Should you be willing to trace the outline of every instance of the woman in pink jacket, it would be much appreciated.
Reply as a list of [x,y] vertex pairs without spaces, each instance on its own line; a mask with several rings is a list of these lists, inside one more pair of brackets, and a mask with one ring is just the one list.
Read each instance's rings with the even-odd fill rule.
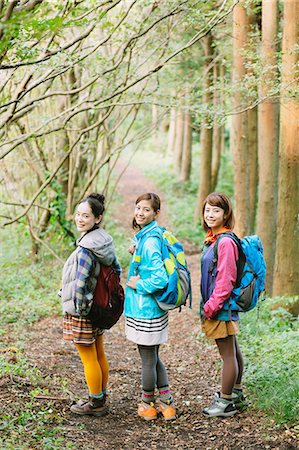
[[217,239],[222,233],[231,232],[234,225],[234,216],[230,200],[224,193],[213,192],[205,199],[202,211],[202,218],[203,226],[207,233],[204,243],[204,248],[201,260],[201,293],[202,297],[201,306],[202,328],[208,338],[215,339],[220,355],[223,361],[221,391],[216,393],[210,406],[203,409],[203,415],[210,417],[221,416],[225,417],[234,415],[238,410],[245,406],[246,402],[242,389],[243,360],[236,336],[239,331],[238,320],[239,320],[238,311],[230,308],[229,303],[230,296],[237,278],[238,247],[229,236],[224,236],[219,240],[217,264],[213,266],[214,254],[214,246]]

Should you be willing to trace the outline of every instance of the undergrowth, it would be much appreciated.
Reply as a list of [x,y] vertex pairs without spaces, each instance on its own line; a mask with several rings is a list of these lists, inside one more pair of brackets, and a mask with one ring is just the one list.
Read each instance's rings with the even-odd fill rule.
[[[299,321],[284,308],[289,299],[279,298],[267,300],[260,305],[260,309],[241,315],[241,331],[239,340],[245,359],[244,383],[249,392],[254,407],[262,410],[275,419],[278,424],[295,424],[298,419],[299,403],[299,379],[298,374],[299,364],[298,353]],[[277,305],[279,299],[281,307],[277,309],[272,309],[273,305]]]

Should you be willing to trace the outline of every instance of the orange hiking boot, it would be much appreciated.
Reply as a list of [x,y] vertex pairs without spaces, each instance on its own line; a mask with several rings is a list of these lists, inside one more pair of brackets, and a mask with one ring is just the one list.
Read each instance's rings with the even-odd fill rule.
[[176,418],[176,410],[174,406],[173,407],[173,402],[163,403],[165,402],[160,402],[160,404],[157,410],[158,410],[159,413],[163,413],[161,414],[163,415],[165,420],[175,420]]
[[144,419],[147,420],[152,420],[157,419],[157,412],[154,406],[154,404],[152,401],[150,404],[143,402],[139,405],[138,410],[138,415]]

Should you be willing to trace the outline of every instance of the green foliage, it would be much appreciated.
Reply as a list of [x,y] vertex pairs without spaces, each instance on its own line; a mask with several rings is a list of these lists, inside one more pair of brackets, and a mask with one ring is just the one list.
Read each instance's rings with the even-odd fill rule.
[[295,423],[297,418],[299,403],[299,388],[298,369],[299,365],[298,350],[299,321],[283,308],[272,311],[271,307],[278,299],[270,299],[260,304],[260,310],[254,310],[241,316],[240,344],[245,357],[246,367],[244,377],[244,381],[252,399],[252,406],[262,410],[275,419],[278,424]]
[[49,231],[50,231],[56,228],[58,223],[62,230],[65,237],[69,237],[75,240],[75,236],[73,232],[73,222],[66,219],[67,199],[66,195],[62,190],[62,185],[55,179],[51,182],[51,186],[56,194],[54,198],[52,198],[49,204],[49,208],[51,209],[51,214],[50,223],[51,225]]
[[[6,374],[13,379],[17,380],[19,393],[22,392],[22,401],[11,403],[7,411],[4,406],[1,411],[0,432],[1,430],[0,443],[0,448],[13,450],[17,449],[38,448],[48,449],[75,448],[72,444],[66,442],[63,436],[63,416],[58,413],[53,402],[49,401],[42,403],[36,399],[36,395],[41,394],[47,395],[50,392],[42,386],[46,384],[49,389],[53,383],[50,377],[44,377],[36,367],[31,366],[29,362],[23,357],[21,351],[18,351],[13,359],[7,358],[4,353],[0,355],[0,372],[4,378]],[[55,388],[58,381],[63,391],[67,382],[60,380],[55,380]],[[26,444],[24,444],[24,436],[26,436]],[[21,388],[26,385],[26,390]]]
[[[62,265],[52,260],[46,264],[43,259],[38,263],[30,263],[29,241],[20,236],[16,238],[17,229],[13,228],[9,229],[1,230],[2,252],[0,255],[0,269],[3,281],[0,286],[0,295],[2,300],[0,304],[1,327],[13,323],[20,327],[44,317],[60,312],[60,300],[57,295],[57,291],[60,286],[60,282]],[[0,334],[4,332],[0,329]]]

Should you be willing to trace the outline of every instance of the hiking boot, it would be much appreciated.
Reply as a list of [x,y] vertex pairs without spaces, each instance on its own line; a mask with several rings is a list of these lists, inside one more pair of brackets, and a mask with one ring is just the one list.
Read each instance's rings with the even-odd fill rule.
[[203,410],[203,414],[208,417],[228,417],[233,415],[237,413],[237,409],[233,401],[234,400],[231,400],[225,399],[215,395],[215,396],[210,406],[211,407],[205,408]]
[[[79,406],[82,406],[89,401],[81,399],[76,403],[77,402],[73,402],[73,404],[75,404]],[[104,394],[103,398],[101,399],[102,405],[105,405],[106,403],[107,398],[107,394]]]
[[165,403],[161,401],[158,408],[157,409],[158,412],[162,414],[165,420],[175,420],[176,418],[176,410],[174,406],[172,401],[168,401],[168,403]]
[[108,409],[105,405],[106,398],[100,399],[89,397],[89,400],[85,401],[79,400],[76,404],[72,405],[70,409],[73,413],[81,415],[91,415],[99,417],[106,415],[108,413]]
[[149,404],[145,402],[142,402],[138,407],[138,415],[144,419],[147,420],[152,420],[157,419],[157,412],[154,406],[154,403],[152,402]]
[[242,390],[237,389],[233,389],[232,394],[232,399],[237,409],[240,410],[244,409],[249,406],[249,403],[247,399]]

